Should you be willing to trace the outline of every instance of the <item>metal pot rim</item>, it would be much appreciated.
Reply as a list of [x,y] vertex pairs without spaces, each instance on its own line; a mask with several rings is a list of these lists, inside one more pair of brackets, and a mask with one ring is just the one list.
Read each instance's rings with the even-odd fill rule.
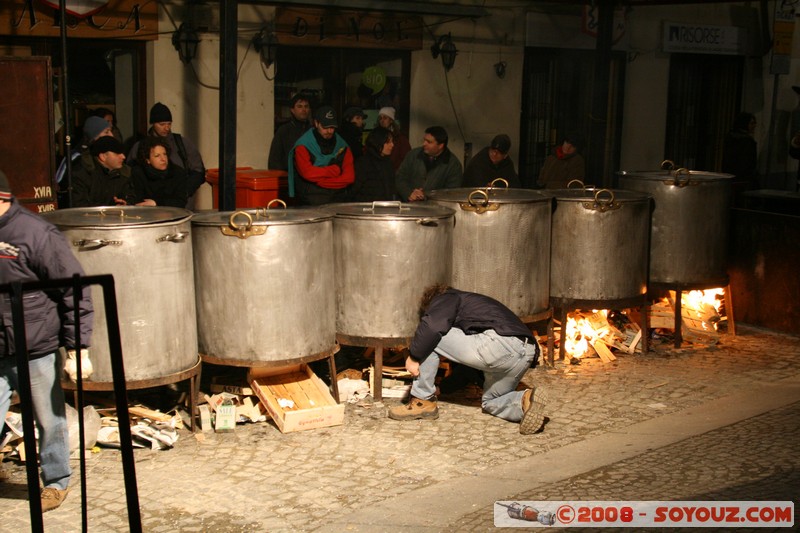
[[123,228],[148,227],[168,223],[178,223],[188,220],[192,217],[192,212],[184,208],[166,207],[117,206],[119,207],[99,207],[69,208],[43,213],[41,215],[54,225],[62,227],[111,228]]

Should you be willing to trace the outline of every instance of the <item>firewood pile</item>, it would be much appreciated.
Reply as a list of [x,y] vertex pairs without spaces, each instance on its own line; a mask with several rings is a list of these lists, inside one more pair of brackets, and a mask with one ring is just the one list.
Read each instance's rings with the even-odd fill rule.
[[574,357],[584,357],[596,354],[603,362],[607,363],[616,359],[611,349],[631,354],[637,352],[641,353],[641,341],[642,335],[641,328],[626,315],[618,311],[576,311],[569,314],[566,328],[562,328],[561,342],[565,342],[565,351]]
[[[717,326],[722,319],[716,306],[710,301],[693,297],[684,292],[681,302],[681,333],[683,340],[697,344],[712,345],[719,342],[720,338]],[[669,291],[669,295],[660,301],[655,303],[650,306],[648,318],[650,328],[657,330],[661,329],[675,331],[675,291]]]

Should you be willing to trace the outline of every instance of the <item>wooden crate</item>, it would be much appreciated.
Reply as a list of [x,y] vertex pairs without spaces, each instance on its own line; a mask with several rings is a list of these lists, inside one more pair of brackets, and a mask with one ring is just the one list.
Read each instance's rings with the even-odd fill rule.
[[[305,364],[279,368],[251,368],[248,379],[254,391],[280,430],[284,433],[339,425],[343,423],[345,406],[336,402],[330,393],[326,384]],[[285,405],[287,400],[293,402],[291,406]]]

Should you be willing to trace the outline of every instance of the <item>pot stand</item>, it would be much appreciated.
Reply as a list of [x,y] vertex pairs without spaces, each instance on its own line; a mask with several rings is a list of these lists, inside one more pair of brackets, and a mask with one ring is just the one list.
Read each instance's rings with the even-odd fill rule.
[[373,383],[374,392],[373,399],[376,401],[382,401],[383,354],[384,350],[389,348],[400,349],[406,348],[410,345],[411,337],[395,338],[379,338],[351,336],[342,334],[337,334],[337,341],[341,344],[352,346],[365,347],[370,347],[374,348],[375,366],[374,364]]
[[[127,390],[133,390],[149,388],[176,383],[190,379],[190,393],[189,398],[190,420],[190,428],[193,433],[196,428],[195,420],[197,413],[196,399],[199,392],[200,377],[201,371],[201,359],[198,357],[196,364],[187,370],[156,378],[142,380],[126,381],[125,384]],[[89,380],[82,380],[82,387],[84,391],[113,391],[114,387],[113,382],[93,382]],[[78,396],[77,384],[69,380],[61,380],[62,389],[74,391],[75,399],[75,405],[78,405]]]
[[307,356],[287,360],[265,361],[259,361],[225,358],[220,358],[205,354],[200,354],[203,361],[211,364],[223,366],[232,366],[254,368],[278,368],[290,366],[298,364],[312,362],[327,358],[328,360],[331,377],[331,389],[333,397],[338,404],[339,402],[338,384],[336,377],[337,371],[334,356],[339,351],[338,344],[331,349]]

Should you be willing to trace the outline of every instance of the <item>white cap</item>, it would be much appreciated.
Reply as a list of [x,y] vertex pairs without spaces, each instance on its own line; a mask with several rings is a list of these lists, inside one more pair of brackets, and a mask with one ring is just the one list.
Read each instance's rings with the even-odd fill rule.
[[384,107],[379,110],[379,116],[383,115],[387,116],[393,120],[395,120],[395,108],[391,107]]

